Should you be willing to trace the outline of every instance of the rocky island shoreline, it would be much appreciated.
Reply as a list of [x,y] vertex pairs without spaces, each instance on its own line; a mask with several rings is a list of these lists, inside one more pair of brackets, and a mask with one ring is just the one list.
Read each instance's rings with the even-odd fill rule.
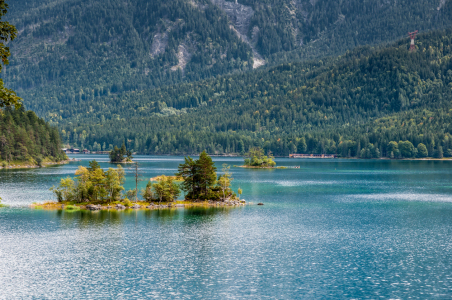
[[122,203],[100,204],[96,204],[84,203],[76,204],[65,202],[61,203],[52,201],[41,203],[34,203],[29,206],[30,208],[52,210],[87,210],[91,211],[110,210],[122,211],[123,210],[151,210],[166,209],[185,208],[202,207],[206,208],[215,207],[241,207],[254,204],[244,200],[228,199],[224,201],[178,201],[170,203],[150,203],[139,201],[130,205],[126,205]]

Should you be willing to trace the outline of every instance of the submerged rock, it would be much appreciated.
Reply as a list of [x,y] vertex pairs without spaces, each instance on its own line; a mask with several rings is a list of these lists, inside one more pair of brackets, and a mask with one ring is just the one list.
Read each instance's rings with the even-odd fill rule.
[[261,206],[265,205],[263,203],[258,203],[257,205]]

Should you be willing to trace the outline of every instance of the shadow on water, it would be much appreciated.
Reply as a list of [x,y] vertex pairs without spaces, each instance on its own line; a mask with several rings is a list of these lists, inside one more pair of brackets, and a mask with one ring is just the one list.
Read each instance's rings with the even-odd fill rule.
[[93,211],[81,210],[74,211],[62,210],[55,211],[57,217],[65,224],[69,225],[78,224],[82,227],[87,227],[95,225],[117,225],[128,222],[140,220],[144,221],[151,220],[162,224],[176,222],[182,222],[186,224],[204,222],[209,222],[214,219],[215,216],[221,214],[229,214],[233,209],[237,209],[239,208],[219,207],[209,207],[205,208],[201,207],[197,207],[193,208],[172,209],[150,210],[133,210],[131,209],[122,211],[110,210]]

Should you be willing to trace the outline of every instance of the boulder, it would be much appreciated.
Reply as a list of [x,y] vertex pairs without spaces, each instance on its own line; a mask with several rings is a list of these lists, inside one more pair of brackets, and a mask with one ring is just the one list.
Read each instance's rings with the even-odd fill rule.
[[185,205],[183,204],[176,204],[175,207],[185,207]]
[[126,207],[125,206],[121,204],[117,204],[115,207],[118,209],[125,209]]
[[131,207],[129,208],[134,209],[140,209],[141,207],[141,205],[136,204]]

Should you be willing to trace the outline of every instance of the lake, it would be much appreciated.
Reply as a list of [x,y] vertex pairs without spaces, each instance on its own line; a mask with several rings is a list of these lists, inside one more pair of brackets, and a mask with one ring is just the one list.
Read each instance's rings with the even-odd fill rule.
[[[81,298],[244,299],[381,298],[452,298],[452,161],[333,160],[275,159],[279,166],[300,166],[300,169],[266,170],[232,168],[234,189],[243,188],[242,198],[250,202],[264,202],[264,206],[251,205],[234,208],[184,209],[155,211],[99,212],[77,212],[33,210],[25,206],[54,198],[49,189],[62,178],[73,175],[79,165],[88,165],[88,160],[97,159],[104,168],[110,167],[107,156],[79,155],[81,161],[62,166],[27,170],[0,170],[0,198],[11,207],[0,209],[0,299],[45,298]],[[184,157],[136,156],[144,180],[162,174],[173,175]],[[214,157],[217,169],[223,164],[240,165],[242,158]],[[129,169],[126,186],[133,189],[135,182]]]

